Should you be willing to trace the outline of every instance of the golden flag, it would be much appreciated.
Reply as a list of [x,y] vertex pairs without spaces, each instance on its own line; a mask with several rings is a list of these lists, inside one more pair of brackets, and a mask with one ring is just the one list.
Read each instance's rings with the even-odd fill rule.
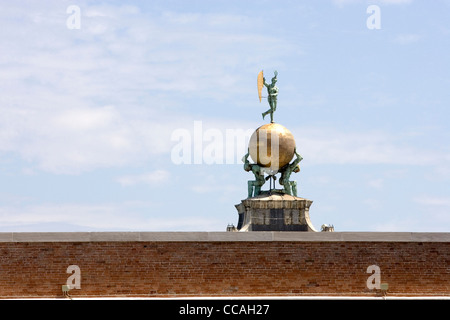
[[264,76],[263,75],[263,71],[262,71],[258,74],[257,81],[258,92],[259,98],[260,103],[261,101],[262,95],[262,89],[264,85],[264,79],[263,81]]

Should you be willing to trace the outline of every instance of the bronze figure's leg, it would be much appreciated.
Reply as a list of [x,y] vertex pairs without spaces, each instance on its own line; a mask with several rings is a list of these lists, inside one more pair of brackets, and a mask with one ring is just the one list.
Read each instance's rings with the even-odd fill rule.
[[251,198],[253,194],[253,182],[255,181],[248,181],[248,198]]
[[295,181],[291,181],[290,184],[291,184],[292,194],[293,196],[297,197],[297,182]]
[[292,195],[292,193],[291,186],[289,182],[285,182],[287,183],[284,183],[284,189],[287,194]]

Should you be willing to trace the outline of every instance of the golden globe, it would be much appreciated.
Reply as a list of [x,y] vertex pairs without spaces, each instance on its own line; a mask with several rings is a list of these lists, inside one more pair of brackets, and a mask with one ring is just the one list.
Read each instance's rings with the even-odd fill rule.
[[255,130],[255,131],[250,138],[249,143],[249,152],[252,159],[255,163],[264,168],[267,168],[273,171],[277,171],[287,164],[292,160],[296,146],[294,137],[290,131],[285,127],[277,123],[270,123],[262,126]]

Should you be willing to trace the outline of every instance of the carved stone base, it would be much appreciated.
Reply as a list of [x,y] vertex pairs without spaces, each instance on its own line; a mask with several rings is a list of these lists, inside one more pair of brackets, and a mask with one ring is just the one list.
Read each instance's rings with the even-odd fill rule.
[[266,192],[256,197],[249,198],[242,200],[240,204],[235,205],[239,215],[237,231],[296,231],[317,232],[310,221],[309,212],[309,208],[313,201],[281,193],[271,193]]

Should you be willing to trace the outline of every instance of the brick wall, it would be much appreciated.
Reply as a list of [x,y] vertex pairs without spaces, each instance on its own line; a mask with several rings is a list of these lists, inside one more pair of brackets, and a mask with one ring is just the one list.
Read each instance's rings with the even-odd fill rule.
[[268,233],[178,233],[170,235],[146,233],[121,234],[116,238],[112,234],[94,239],[92,234],[76,235],[31,235],[15,234],[0,236],[0,297],[62,297],[61,287],[71,274],[65,272],[70,264],[80,267],[80,288],[69,291],[71,296],[183,296],[310,295],[377,295],[380,291],[367,288],[367,280],[371,275],[366,269],[373,264],[380,268],[381,283],[389,283],[388,295],[441,295],[450,296],[450,249],[449,234],[412,239],[410,233],[398,237],[391,241],[384,240],[382,235],[375,240],[370,236],[351,237],[346,241],[340,233],[324,233],[282,234]]

